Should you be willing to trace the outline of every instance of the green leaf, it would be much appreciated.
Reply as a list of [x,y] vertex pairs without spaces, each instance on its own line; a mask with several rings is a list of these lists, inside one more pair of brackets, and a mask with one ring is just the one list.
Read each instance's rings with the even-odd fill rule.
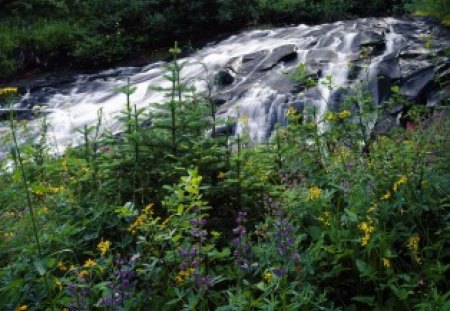
[[46,273],[46,269],[43,262],[39,258],[35,257],[33,261],[33,264],[40,276],[42,276]]

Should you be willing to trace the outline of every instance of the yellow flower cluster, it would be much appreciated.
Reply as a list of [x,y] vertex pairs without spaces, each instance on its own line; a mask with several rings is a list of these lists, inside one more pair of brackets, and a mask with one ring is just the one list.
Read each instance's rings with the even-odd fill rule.
[[349,118],[351,116],[351,112],[348,110],[341,110],[343,111],[339,112],[338,117],[339,115],[339,118],[343,120]]
[[273,275],[272,272],[268,271],[266,271],[263,275],[263,277],[264,281],[268,283],[272,283],[273,279]]
[[382,258],[383,265],[385,268],[389,268],[391,267],[391,263],[390,259],[386,258]]
[[325,119],[329,121],[333,121],[337,119],[336,115],[335,114],[331,112],[327,112],[325,116]]
[[401,176],[399,180],[398,180],[393,184],[392,191],[388,191],[380,198],[383,200],[388,200],[392,197],[392,192],[394,192],[396,192],[402,184],[406,184],[408,181],[408,179],[405,175]]
[[329,121],[334,121],[340,119],[340,120],[344,120],[348,118],[352,115],[350,111],[348,110],[343,110],[337,113],[329,112],[328,111],[325,115],[325,119]]
[[225,177],[225,173],[224,172],[220,172],[217,174],[217,178],[220,179],[224,179]]
[[110,241],[106,240],[107,241],[103,241],[103,239],[102,239],[97,246],[100,251],[102,256],[106,254],[106,252],[110,249],[110,245],[111,245]]
[[152,217],[153,213],[153,205],[152,203],[148,205],[142,210],[142,212],[137,218],[130,226],[128,230],[133,234],[136,234],[137,230],[145,224],[148,219]]
[[389,200],[392,196],[392,194],[389,190],[387,193],[383,195],[381,199],[384,200]]
[[3,88],[0,88],[0,96],[6,95],[15,94],[17,93],[18,89],[17,87],[7,87]]
[[397,191],[399,186],[403,184],[406,184],[408,180],[406,176],[402,176],[399,180],[395,182],[393,186],[393,190],[394,192]]
[[413,255],[417,263],[421,263],[421,259],[419,255],[419,248],[420,238],[417,234],[412,236],[411,236],[408,241],[407,247],[409,248]]
[[19,311],[24,311],[28,310],[28,306],[26,305],[22,305],[18,307],[14,310]]
[[316,186],[314,186],[310,188],[307,196],[307,200],[315,200],[319,198],[320,197],[322,192],[320,188]]
[[285,116],[289,118],[290,117],[296,116],[298,112],[296,108],[291,106],[292,107],[289,107],[285,114]]
[[326,211],[324,212],[316,218],[322,223],[322,224],[326,226],[330,226],[330,212],[328,211]]
[[59,261],[58,263],[58,267],[60,271],[65,272],[63,271],[67,271],[67,268],[62,261]]
[[374,230],[374,228],[370,222],[363,222],[358,225],[358,226],[360,230],[364,233],[364,235],[361,239],[361,246],[363,246],[367,245],[368,241],[370,240],[371,234]]
[[83,266],[83,267],[88,268],[95,266],[97,263],[93,260],[89,258],[90,259],[86,260]]
[[193,268],[189,268],[186,270],[180,271],[175,278],[176,283],[180,285],[187,279],[195,272],[195,269]]
[[78,276],[81,278],[85,278],[89,277],[90,274],[89,271],[85,270],[83,270],[79,272]]

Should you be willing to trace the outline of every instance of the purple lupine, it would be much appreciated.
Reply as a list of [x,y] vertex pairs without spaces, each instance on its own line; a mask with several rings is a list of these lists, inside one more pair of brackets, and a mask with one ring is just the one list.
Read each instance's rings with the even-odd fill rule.
[[199,274],[194,274],[194,278],[196,286],[202,288],[207,288],[212,286],[213,285],[213,281],[212,277],[208,275],[204,276],[203,276]]
[[247,231],[245,225],[247,213],[245,212],[239,212],[236,221],[237,227],[233,229],[233,233],[235,237],[232,242],[232,244],[235,248],[233,252],[236,264],[237,264],[244,270],[248,270],[251,265],[251,260],[250,262],[252,252],[251,245],[248,241],[247,235]]
[[119,254],[115,261],[117,269],[113,274],[114,278],[108,286],[111,292],[110,294],[104,297],[101,301],[102,305],[111,307],[116,306],[122,306],[126,301],[130,299],[135,289],[136,277],[136,273],[134,270],[134,265],[136,261],[139,257],[139,255],[134,255],[128,260],[121,258]]
[[280,277],[286,274],[287,272],[285,267],[290,263],[295,263],[299,262],[301,258],[299,253],[295,249],[295,237],[293,228],[287,216],[286,210],[277,202],[267,196],[264,199],[266,206],[270,213],[275,219],[273,223],[274,225],[274,231],[272,236],[277,253],[279,262],[283,263],[282,268],[277,268],[273,270],[275,275]]

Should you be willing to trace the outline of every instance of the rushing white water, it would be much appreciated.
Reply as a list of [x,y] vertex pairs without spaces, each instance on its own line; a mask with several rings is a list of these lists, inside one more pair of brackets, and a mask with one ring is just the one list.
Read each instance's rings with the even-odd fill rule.
[[[236,71],[233,83],[221,89],[216,87],[214,91],[219,94],[228,94],[225,102],[218,112],[218,117],[238,119],[236,131],[240,133],[247,128],[253,141],[263,141],[268,139],[275,123],[283,123],[285,110],[295,102],[316,106],[319,116],[327,110],[332,92],[325,83],[330,75],[333,88],[350,87],[353,82],[349,80],[349,65],[358,59],[364,37],[374,33],[382,38],[385,51],[373,58],[368,70],[370,79],[376,80],[379,65],[393,54],[398,54],[405,45],[403,35],[394,32],[392,25],[405,23],[388,17],[387,19],[361,19],[356,21],[322,25],[311,27],[305,25],[269,30],[254,30],[235,35],[223,41],[206,47],[181,60],[185,64],[181,74],[187,83],[195,85],[199,92],[205,88],[205,81],[211,81],[215,73],[225,68],[236,66]],[[101,108],[105,130],[120,131],[120,123],[117,119],[117,114],[125,107],[125,96],[117,91],[126,84],[127,79],[138,89],[131,97],[131,102],[139,108],[150,107],[165,100],[164,92],[153,91],[154,87],[169,87],[171,83],[164,78],[166,71],[163,61],[140,68],[132,67],[107,70],[94,75],[79,75],[75,82],[53,88],[44,98],[43,103],[35,99],[32,105],[43,105],[48,113],[47,118],[50,128],[50,140],[57,145],[57,150],[61,151],[68,146],[79,143],[80,135],[75,132],[87,125],[94,125]],[[284,89],[290,82],[286,74],[300,63],[307,63],[308,67],[318,71],[319,77],[317,91],[314,96],[305,95],[289,89]],[[285,61],[274,58],[279,49],[294,46],[293,52],[297,54],[296,58]],[[40,126],[41,122],[38,118],[30,121],[28,126],[34,131]],[[33,94],[27,93],[20,102],[33,101]],[[0,135],[4,134],[7,128],[0,126]],[[375,84],[374,95],[378,94]],[[270,66],[261,70],[269,62]],[[2,146],[4,152],[8,146]]]

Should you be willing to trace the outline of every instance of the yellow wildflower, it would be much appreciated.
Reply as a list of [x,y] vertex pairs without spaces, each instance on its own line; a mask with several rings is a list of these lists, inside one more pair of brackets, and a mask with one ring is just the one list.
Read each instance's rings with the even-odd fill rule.
[[23,311],[28,310],[28,306],[26,305],[22,305],[18,307],[17,306],[16,311]]
[[328,211],[326,211],[324,212],[316,218],[320,221],[320,222],[326,226],[330,226],[330,220],[329,222],[330,216],[330,212]]
[[137,229],[145,224],[148,218],[152,217],[153,213],[153,204],[151,203],[144,207],[144,208],[141,213],[134,222],[134,223],[131,224],[128,230],[134,234],[137,232]]
[[384,195],[383,195],[381,199],[383,200],[387,200],[391,198],[392,195],[390,191],[389,191]]
[[222,179],[225,178],[225,173],[223,172],[219,172],[217,176],[218,179]]
[[331,112],[328,112],[327,114],[326,112],[325,119],[329,121],[333,121],[337,119],[335,114]]
[[421,259],[419,255],[419,248],[420,238],[418,234],[411,236],[408,241],[407,247],[409,248],[413,255],[417,263],[420,263]]
[[339,118],[343,120],[349,118],[351,116],[351,112],[348,110],[344,110],[340,112],[339,111],[338,117],[339,115]]
[[291,106],[292,107],[289,107],[285,114],[286,117],[291,117],[296,116],[298,112],[296,108]]
[[102,256],[106,254],[106,253],[110,248],[111,243],[110,242],[109,240],[103,241],[103,239],[99,242],[98,246],[97,246],[100,251]]
[[82,266],[87,268],[95,266],[97,263],[93,260],[89,258],[84,264],[84,265]]
[[266,271],[263,276],[264,281],[268,283],[271,283],[273,280],[273,275],[270,271]]
[[364,235],[361,239],[361,246],[366,246],[367,244],[370,239],[370,235]]
[[[16,94],[18,90],[18,88],[16,87],[7,87],[3,88],[0,88],[0,96],[5,95]],[[26,310],[25,308],[24,310]]]
[[375,202],[368,210],[367,212],[369,213],[373,213],[376,212],[377,208],[377,204]]
[[58,267],[60,271],[65,272],[63,271],[67,271],[67,268],[62,261],[59,261],[58,263]]
[[318,199],[321,195],[322,192],[321,189],[316,186],[314,186],[309,189],[309,191],[307,197],[308,200],[314,200]]
[[358,226],[360,230],[364,233],[364,235],[361,239],[361,246],[363,246],[367,245],[368,241],[370,240],[371,234],[374,230],[374,227],[368,222],[363,222],[358,225]]
[[390,259],[386,258],[382,258],[383,264],[384,267],[389,268],[391,267],[391,263]]
[[58,280],[55,281],[55,282],[58,289],[61,290],[62,288],[62,282]]
[[395,182],[393,186],[393,190],[394,192],[397,191],[399,186],[403,184],[407,183],[408,180],[406,176],[402,176],[399,180]]
[[179,272],[175,278],[175,281],[180,285],[187,279],[195,272],[195,269],[193,268],[188,268],[187,270],[183,270]]
[[85,270],[81,270],[83,271],[80,271],[78,275],[79,275],[80,278],[85,278],[89,277],[90,274],[89,271]]
[[267,181],[269,178],[269,174],[265,173],[267,174],[262,175],[260,178],[261,181]]

